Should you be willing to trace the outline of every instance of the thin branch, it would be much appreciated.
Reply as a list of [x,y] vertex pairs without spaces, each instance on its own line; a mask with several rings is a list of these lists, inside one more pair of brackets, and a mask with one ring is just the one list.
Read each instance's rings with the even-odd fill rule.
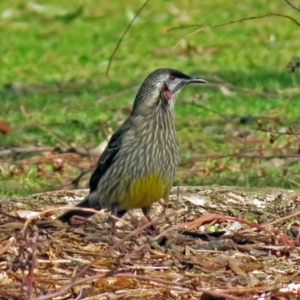
[[[239,91],[255,95],[260,95],[258,96],[277,98],[282,96],[282,94],[272,93],[261,92],[242,87],[236,86],[228,82],[222,80],[222,83],[209,83],[204,86],[207,88],[220,88],[225,87],[230,89]],[[132,91],[136,91],[140,86],[136,86],[129,88],[111,95],[105,96],[96,101],[97,104],[102,103],[110,99],[112,99],[123,95],[128,93]]]
[[254,152],[258,152],[260,151],[255,149],[255,150],[248,151],[237,153],[224,154],[224,155],[220,154],[214,155],[200,156],[196,156],[192,158],[184,160],[178,165],[181,166],[181,167],[195,162],[210,160],[216,160],[226,158],[234,158],[232,157],[239,158],[255,158],[267,160],[275,159],[282,159],[295,158],[299,159],[300,155],[298,154],[278,155],[272,155],[268,156],[256,154],[246,154],[249,153]]
[[137,90],[140,86],[135,86],[124,90],[111,95],[105,96],[96,101],[96,103],[102,103],[106,101],[107,100],[123,95],[129,92]]
[[[171,281],[155,277],[134,274],[128,273],[119,273],[121,274],[116,274],[113,276],[118,277],[124,277],[145,281],[151,281],[162,284],[163,286],[168,287],[169,290],[171,287],[178,290],[187,289],[187,291],[200,292],[204,293],[208,295],[212,296],[212,298],[221,298],[235,300],[242,300],[243,298],[237,296],[233,296],[226,293],[226,289],[225,288],[224,292],[220,289],[213,289],[203,288],[196,286],[194,287],[188,284],[177,282],[173,280]],[[77,281],[75,285],[81,284],[88,281],[89,278],[83,278]],[[89,277],[92,280],[105,277],[102,275],[97,275]]]
[[0,250],[0,255],[3,255],[10,247],[16,243],[16,241],[15,237],[11,237],[8,241]]
[[16,295],[10,294],[6,292],[8,291],[4,290],[5,291],[1,290],[0,291],[0,296],[4,297],[0,299],[13,299],[26,300],[26,299],[28,300],[28,298],[25,298],[19,295],[16,298]]
[[257,95],[267,97],[277,98],[283,96],[280,94],[273,93],[269,93],[261,92],[257,91],[246,88],[240,87],[227,82],[223,82],[225,83],[209,83],[204,85],[204,87],[208,88],[211,87],[216,88],[220,88],[225,87],[230,89],[239,91],[247,93],[254,95]]
[[80,174],[73,179],[72,180],[70,184],[72,184],[76,189],[78,186],[79,182],[82,177],[93,170],[93,168],[91,168],[89,169],[84,171],[82,170]]
[[51,190],[55,191],[57,190],[66,189],[67,187],[71,187],[77,189],[79,185],[79,183],[82,177],[93,170],[95,168],[89,168],[85,170],[81,170],[80,174],[74,178],[69,179],[67,182],[61,184],[61,185],[53,187],[53,189],[46,188],[45,192]]
[[24,153],[40,152],[44,152],[53,151],[53,150],[55,147],[44,146],[46,147],[40,147],[18,148],[13,148],[7,149],[0,151],[0,156],[12,155]]
[[20,147],[12,148],[0,151],[0,156],[12,155],[25,153],[44,152],[50,152],[69,153],[75,153],[80,155],[87,156],[93,155],[93,150],[88,150],[83,148],[65,147],[60,147],[42,146],[40,147]]
[[284,221],[293,219],[294,218],[300,215],[300,211],[297,211],[293,213],[284,217],[282,217],[276,220],[271,222],[264,225],[262,226],[265,227],[273,226]]
[[[182,211],[177,212],[173,212],[164,216],[160,216],[160,217],[150,222],[148,222],[134,230],[130,232],[123,238],[109,247],[99,255],[96,256],[95,259],[88,263],[80,269],[78,273],[65,285],[58,291],[46,295],[42,295],[30,300],[44,300],[51,299],[54,297],[60,296],[74,286],[80,283],[92,280],[95,277],[89,277],[81,279],[80,280],[80,276],[84,275],[93,263],[99,261],[100,258],[103,257],[114,250],[117,249],[132,237],[136,236],[145,229],[161,220],[161,219],[170,217],[174,215],[174,213],[181,213]],[[28,226],[32,219],[36,218],[36,216],[27,220],[23,227],[22,232],[24,234],[27,226]],[[113,270],[111,270],[102,275],[96,275],[100,278],[110,276],[112,276]],[[92,209],[80,209],[80,210],[100,213],[102,211],[96,211]],[[47,210],[40,213],[43,215],[50,210]],[[124,220],[116,218],[123,222]],[[111,215],[111,217],[117,218],[115,217]],[[113,275],[116,276],[116,274]]]
[[[162,279],[160,278],[147,276],[128,273],[122,273],[118,274],[114,274],[114,277],[125,277],[143,281],[154,282],[170,289],[170,288],[182,291],[184,288],[188,292],[201,292],[209,295],[213,297],[220,298],[236,300],[242,300],[243,298],[236,296],[229,295],[226,291],[227,290],[223,291],[220,289],[217,290],[213,289],[201,288],[196,286],[194,287],[189,284],[179,282]],[[107,274],[99,274],[101,275],[96,275],[88,277],[83,278],[76,281],[74,285],[78,286],[78,285],[98,279],[107,277]],[[43,300],[50,299],[53,297],[59,296],[62,294],[59,291],[51,294],[42,295],[31,299],[34,300]]]
[[89,81],[85,81],[87,82],[80,83],[78,84],[70,82],[60,83],[54,84],[45,85],[47,84],[39,85],[27,85],[25,86],[17,84],[7,84],[4,86],[5,92],[11,92],[11,93],[20,95],[25,94],[32,93],[36,94],[43,93],[60,93],[65,90],[75,91],[87,87],[91,86],[91,82]]
[[180,42],[189,37],[206,29],[219,27],[241,22],[251,20],[259,19],[267,17],[272,17],[272,16],[285,18],[290,20],[294,22],[296,25],[300,26],[300,22],[299,22],[295,19],[287,15],[285,15],[277,13],[270,13],[264,15],[258,16],[246,17],[241,19],[217,24],[207,25],[204,26],[199,24],[190,25],[175,27],[169,29],[168,31],[172,31],[180,29],[194,27],[198,27],[203,26],[202,28],[195,30],[195,31],[188,34],[177,43],[173,48],[173,49],[177,47],[180,43]]
[[17,221],[22,222],[25,220],[17,215],[12,215],[3,211],[2,208],[2,206],[0,206],[0,215],[4,215],[4,216]]
[[294,9],[298,11],[300,11],[300,8],[296,6],[288,0],[286,0],[284,1]]
[[291,183],[293,185],[298,189],[300,189],[300,184],[294,180],[291,179],[287,179],[287,181]]
[[55,134],[49,130],[44,126],[42,125],[37,121],[33,119],[32,118],[26,111],[24,106],[22,105],[20,108],[21,111],[25,118],[31,123],[45,132],[53,138],[57,140],[60,144],[66,147],[70,147],[65,141],[60,138]]
[[183,101],[184,104],[187,104],[192,105],[198,107],[199,107],[208,111],[212,112],[216,114],[232,125],[238,132],[240,132],[239,128],[235,125],[235,121],[234,123],[233,120],[225,115],[220,113],[220,112],[215,110],[202,105],[202,104],[190,101]]
[[[26,233],[29,226],[32,222],[37,220],[38,218],[48,214],[50,213],[57,212],[63,210],[73,210],[91,213],[103,215],[110,215],[102,210],[97,210],[90,208],[86,208],[70,206],[64,206],[62,207],[58,207],[54,208],[46,209],[33,216],[28,218],[24,223],[23,227],[21,231],[21,235],[25,238],[26,237]],[[126,223],[124,220],[120,219],[122,222]]]
[[270,134],[276,134],[278,136],[294,136],[298,141],[300,138],[300,133],[294,132],[281,132],[268,129],[260,128],[255,128],[257,129],[252,129],[254,130],[262,132],[266,132]]
[[131,27],[133,23],[138,16],[147,4],[148,4],[149,0],[146,0],[144,3],[137,12],[125,30],[117,44],[109,60],[109,63],[106,72],[106,76],[108,79],[108,76],[111,64],[112,64],[112,61],[124,38],[127,33]]

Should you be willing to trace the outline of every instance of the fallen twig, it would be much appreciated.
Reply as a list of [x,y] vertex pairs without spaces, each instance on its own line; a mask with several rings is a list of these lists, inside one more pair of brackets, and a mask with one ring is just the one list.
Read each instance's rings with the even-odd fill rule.
[[272,222],[268,223],[262,226],[267,227],[272,226],[276,224],[280,223],[284,221],[292,219],[300,215],[300,211],[297,211],[291,214],[280,218]]
[[121,96],[129,92],[137,90],[140,86],[136,86],[129,88],[119,92],[106,96],[103,97],[96,101],[96,103],[102,103],[106,101],[107,100],[115,98],[119,96]]
[[[253,153],[254,152],[259,152],[259,149],[253,149],[255,150],[243,151],[234,153],[224,154],[205,155],[201,156],[197,155],[192,158],[181,161],[179,165],[182,166],[186,166],[186,165],[201,161],[212,160],[216,160],[226,158],[256,158],[265,160],[269,160],[277,158],[280,159],[285,159],[292,158],[299,159],[300,155],[300,154],[288,154],[268,155],[264,155]],[[275,149],[271,149],[269,150],[273,150]],[[269,149],[264,149],[267,150]]]
[[39,147],[16,147],[0,151],[0,156],[12,155],[29,153],[40,152],[49,152],[70,153],[74,153],[86,156],[93,155],[93,150],[90,150],[82,148],[76,148],[68,146],[69,147],[63,147],[57,146],[53,147],[49,146],[43,146]]
[[20,109],[25,118],[31,123],[45,132],[60,143],[62,145],[65,147],[70,147],[69,145],[55,134],[48,129],[44,126],[39,123],[39,122],[35,120],[30,116],[28,114],[26,111],[24,106],[22,104],[20,108]]
[[0,249],[0,256],[4,254],[11,246],[15,244],[16,240],[15,237],[11,237],[5,245],[5,246]]
[[239,87],[227,82],[223,82],[225,83],[208,83],[204,85],[204,88],[221,88],[225,87],[232,90],[235,90],[250,94],[255,95],[274,98],[282,97],[282,94],[273,93],[269,93],[252,90],[247,88]]

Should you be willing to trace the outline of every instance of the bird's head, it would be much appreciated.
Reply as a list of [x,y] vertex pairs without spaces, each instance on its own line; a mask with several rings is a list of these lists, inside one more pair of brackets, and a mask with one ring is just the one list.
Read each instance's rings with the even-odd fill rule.
[[206,81],[200,78],[194,77],[189,76],[179,71],[171,69],[163,68],[165,69],[158,69],[148,75],[148,76],[144,81],[137,94],[134,104],[132,113],[146,115],[150,113],[154,110],[159,107],[164,108],[169,108],[173,109],[176,98],[180,91],[185,85],[195,83],[207,83]]

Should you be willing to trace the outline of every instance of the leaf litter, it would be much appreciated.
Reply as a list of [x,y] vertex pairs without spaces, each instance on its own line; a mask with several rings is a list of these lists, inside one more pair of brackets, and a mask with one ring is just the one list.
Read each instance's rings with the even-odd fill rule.
[[[272,188],[198,187],[186,187],[173,188],[169,202],[154,203],[151,213],[159,228],[159,234],[147,230],[148,223],[143,219],[140,210],[133,210],[117,223],[117,231],[113,235],[105,221],[108,215],[104,212],[100,212],[93,218],[70,224],[64,224],[54,219],[61,212],[64,206],[71,207],[81,200],[86,194],[88,190],[66,190],[36,194],[29,197],[6,200],[1,203],[0,228],[1,251],[0,274],[0,299],[141,299],[253,299],[298,299],[300,291],[299,242],[299,206],[300,194],[293,191]],[[285,207],[282,211],[280,204]]]

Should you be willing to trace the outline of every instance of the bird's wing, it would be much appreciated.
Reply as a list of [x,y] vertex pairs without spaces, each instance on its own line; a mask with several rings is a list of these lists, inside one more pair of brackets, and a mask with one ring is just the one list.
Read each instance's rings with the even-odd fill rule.
[[130,127],[128,121],[126,121],[113,135],[109,141],[107,146],[106,148],[100,157],[96,165],[92,175],[89,183],[90,193],[91,193],[96,190],[100,179],[105,174],[106,170],[110,167],[113,162],[116,155],[120,149],[122,141],[123,136]]

